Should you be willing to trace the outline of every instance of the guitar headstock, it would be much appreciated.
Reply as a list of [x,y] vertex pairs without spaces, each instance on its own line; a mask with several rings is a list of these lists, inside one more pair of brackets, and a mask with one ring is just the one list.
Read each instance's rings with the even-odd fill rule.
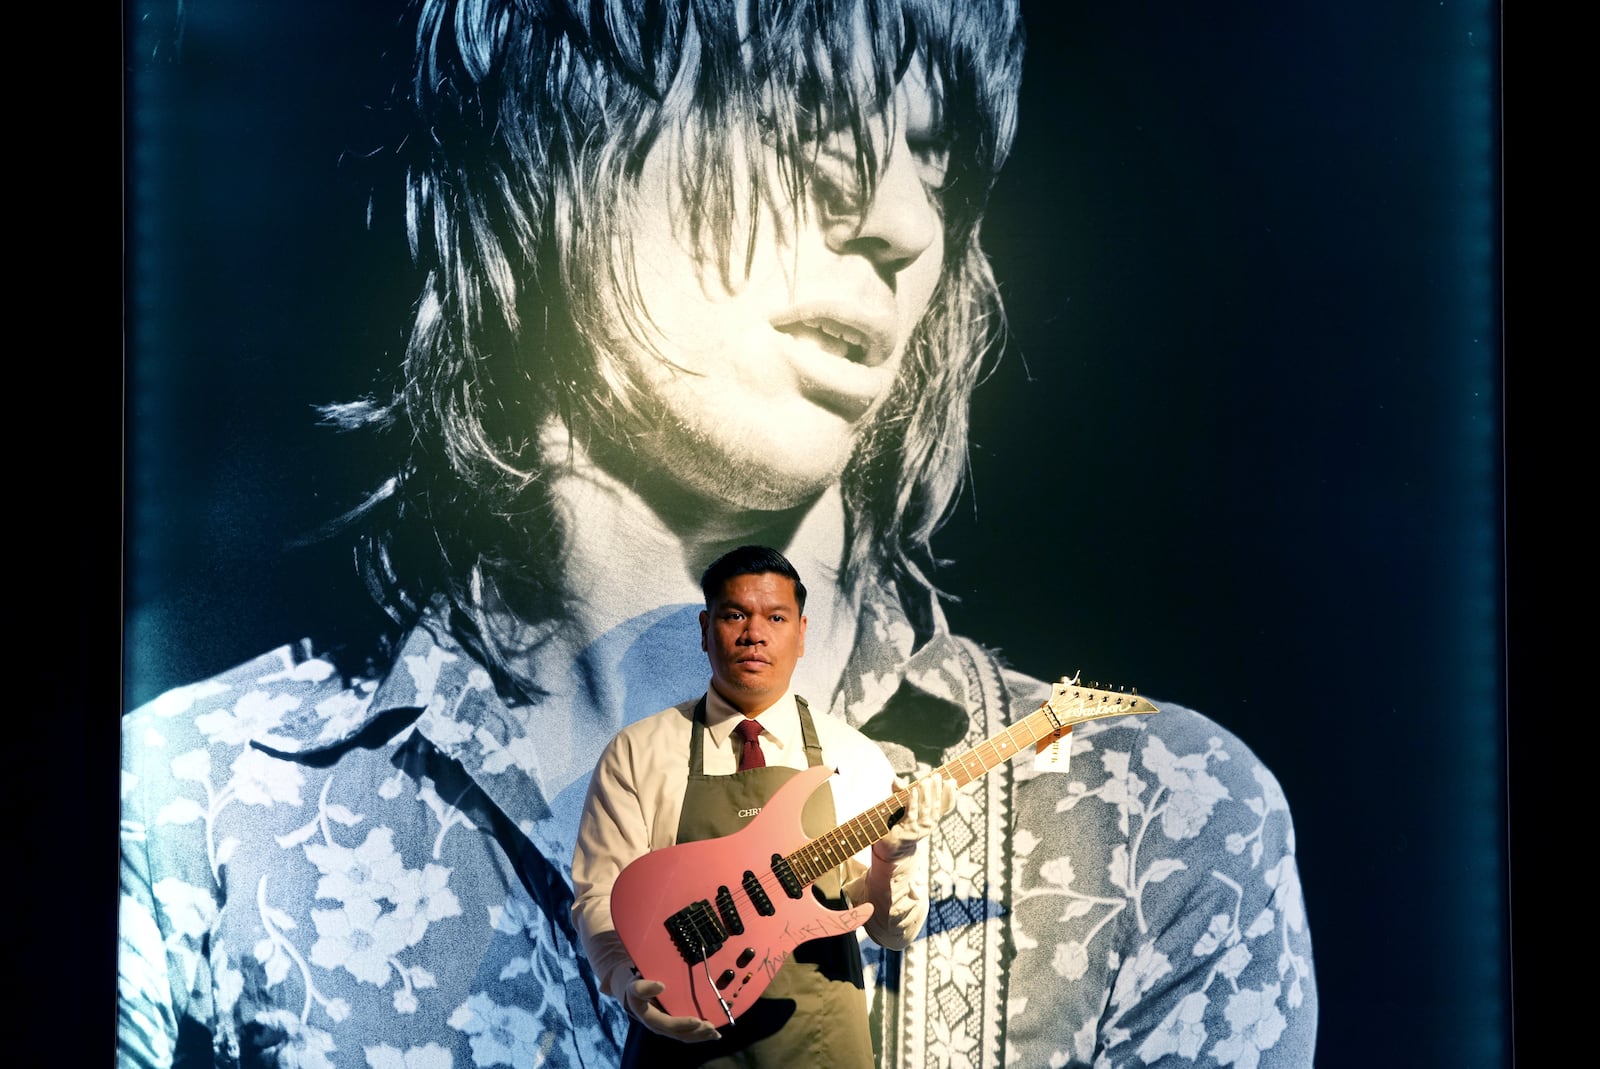
[[1064,732],[1076,723],[1107,717],[1134,714],[1148,714],[1159,712],[1158,708],[1132,690],[1095,683],[1082,684],[1079,673],[1070,678],[1064,677],[1052,685],[1052,693],[1041,708],[1047,710],[1059,733]]

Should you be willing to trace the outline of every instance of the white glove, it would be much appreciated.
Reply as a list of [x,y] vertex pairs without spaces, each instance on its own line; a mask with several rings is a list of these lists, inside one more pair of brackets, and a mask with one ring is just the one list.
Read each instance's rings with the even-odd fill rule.
[[[954,808],[958,788],[953,779],[940,775],[931,775],[910,785],[903,815],[891,828],[888,834],[873,845],[872,850],[875,859],[889,863],[895,863],[915,855],[920,841],[931,833],[941,818]],[[897,777],[893,789],[898,791],[907,789],[905,781]]]
[[640,979],[632,982],[625,987],[623,1001],[628,1013],[653,1032],[688,1043],[703,1042],[720,1038],[720,1034],[710,1022],[698,1018],[670,1016],[653,1001],[666,988],[662,982]]

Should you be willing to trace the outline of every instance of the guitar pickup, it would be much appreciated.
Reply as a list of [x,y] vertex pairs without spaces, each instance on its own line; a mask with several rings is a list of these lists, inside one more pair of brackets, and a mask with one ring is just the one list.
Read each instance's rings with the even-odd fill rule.
[[727,931],[736,934],[742,934],[745,930],[744,925],[740,917],[730,889],[725,885],[718,888],[716,899],[717,910]]
[[793,871],[787,860],[781,854],[772,854],[772,870],[777,877],[785,892],[790,898],[798,900],[804,892],[804,887]]
[[718,951],[727,941],[727,933],[708,900],[699,900],[668,917],[664,923],[672,941],[686,961],[693,963],[705,960]]
[[759,879],[753,871],[745,871],[742,881],[742,886],[750,898],[758,913],[763,916],[773,916],[776,912],[776,908],[767,894]]

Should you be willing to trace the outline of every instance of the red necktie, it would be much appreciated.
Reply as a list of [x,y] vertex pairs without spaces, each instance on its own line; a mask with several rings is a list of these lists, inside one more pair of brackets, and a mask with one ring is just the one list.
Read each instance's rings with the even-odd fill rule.
[[738,771],[754,768],[765,767],[766,762],[758,740],[762,729],[755,719],[747,717],[742,719],[735,729],[743,741],[741,749]]

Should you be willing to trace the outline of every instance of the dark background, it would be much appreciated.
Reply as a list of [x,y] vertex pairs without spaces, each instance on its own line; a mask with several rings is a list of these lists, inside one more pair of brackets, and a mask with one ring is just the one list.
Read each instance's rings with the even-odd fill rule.
[[[1292,805],[1322,1001],[1318,1066],[1497,1066],[1511,1064],[1502,376],[1499,8],[1491,2],[1033,2],[1018,141],[984,231],[1010,314],[1011,344],[974,401],[972,483],[938,542],[953,623],[1043,678],[1075,673],[1203,710],[1247,740],[1276,772]],[[126,708],[301,634],[322,616],[360,602],[345,558],[328,548],[284,552],[284,542],[354,502],[366,474],[345,443],[315,425],[312,404],[357,396],[394,350],[411,289],[398,222],[381,202],[368,232],[365,153],[382,127],[380,58],[392,5],[193,0],[181,25],[168,2],[126,8],[126,437],[123,701]]]

